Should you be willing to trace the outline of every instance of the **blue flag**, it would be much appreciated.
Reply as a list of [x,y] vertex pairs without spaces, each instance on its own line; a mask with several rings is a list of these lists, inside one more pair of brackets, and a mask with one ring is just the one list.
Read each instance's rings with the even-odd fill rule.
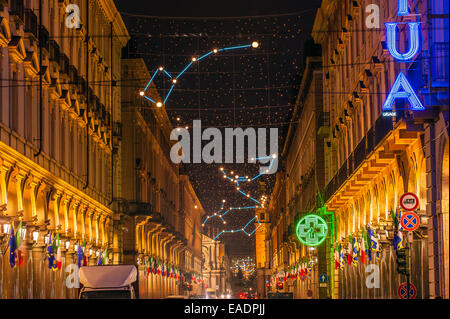
[[54,255],[54,251],[51,237],[53,237],[50,235],[49,241],[47,249],[48,264],[48,268],[54,270],[54,271],[57,270],[57,265],[56,260]]
[[100,250],[98,258],[98,262],[97,265],[100,266],[102,265],[102,254]]
[[11,268],[14,268],[16,265],[17,254],[16,253],[17,245],[15,236],[14,232],[13,223],[12,221],[10,228],[10,235],[9,239],[8,244],[10,248],[10,264]]
[[83,261],[84,257],[83,251],[81,247],[80,242],[79,242],[77,250],[77,264],[79,268],[80,268]]

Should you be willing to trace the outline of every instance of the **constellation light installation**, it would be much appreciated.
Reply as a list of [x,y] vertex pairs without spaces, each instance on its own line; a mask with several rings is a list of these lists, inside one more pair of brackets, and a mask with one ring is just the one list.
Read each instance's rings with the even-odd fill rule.
[[[269,159],[270,161],[269,169],[251,178],[247,175],[243,176],[235,175],[233,170],[228,176],[223,167],[220,168],[223,177],[236,185],[236,190],[244,196],[249,199],[255,202],[258,204],[253,206],[237,207],[230,207],[228,210],[224,211],[225,204],[226,200],[222,200],[222,204],[220,209],[216,212],[211,215],[207,216],[202,224],[203,227],[211,218],[216,217],[220,218],[225,225],[226,223],[223,217],[230,212],[234,210],[242,210],[260,208],[264,208],[265,203],[268,198],[264,195],[262,196],[260,201],[254,198],[248,193],[243,192],[240,188],[240,183],[251,182],[264,175],[268,174],[273,164],[273,161],[277,158],[276,154],[272,154],[274,155],[257,158],[253,158],[250,160],[265,160]],[[242,232],[250,236],[256,232],[256,231],[261,225],[260,221],[258,216],[256,214],[244,227],[232,230],[223,230],[212,239],[215,240],[223,234],[228,233],[233,233]],[[249,232],[246,229],[255,219],[258,224],[253,231]]]
[[[139,95],[148,100],[154,104],[158,107],[162,107],[167,101],[175,87],[178,82],[178,80],[194,63],[198,63],[205,58],[212,55],[222,52],[240,49],[251,48],[255,49],[259,47],[259,42],[253,41],[251,44],[241,45],[222,48],[215,48],[199,57],[192,57],[190,62],[186,65],[184,69],[175,76],[170,73],[162,66],[158,67],[153,74],[151,78],[144,89],[139,92]],[[163,74],[171,80],[172,84],[168,92],[162,101],[156,101],[146,95],[146,92],[151,84],[159,73]]]

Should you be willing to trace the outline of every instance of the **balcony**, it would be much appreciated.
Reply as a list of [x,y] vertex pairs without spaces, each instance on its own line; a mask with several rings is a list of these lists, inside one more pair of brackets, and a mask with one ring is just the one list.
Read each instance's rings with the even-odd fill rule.
[[43,26],[40,26],[39,31],[40,29],[39,40],[42,48],[47,50],[48,52],[50,43],[49,38],[49,33],[47,29]]
[[37,40],[38,35],[37,30],[38,30],[37,23],[37,18],[33,11],[30,9],[25,9],[24,13],[25,21],[25,32],[28,33],[32,34]]
[[[406,148],[408,144],[414,141],[417,137],[417,131],[408,129],[405,121],[401,118],[397,118],[397,123],[394,123],[393,118],[380,116],[372,127],[358,144],[325,188],[324,194],[327,205],[329,209],[336,208],[348,198],[352,196],[352,192],[357,191],[370,180],[370,176],[376,175],[381,169],[395,158],[395,154],[399,151]],[[385,148],[380,149],[381,145]],[[388,142],[384,141],[389,138]]]
[[10,6],[10,15],[15,16],[17,22],[21,23],[22,25],[24,22],[24,1],[22,0],[12,0]]

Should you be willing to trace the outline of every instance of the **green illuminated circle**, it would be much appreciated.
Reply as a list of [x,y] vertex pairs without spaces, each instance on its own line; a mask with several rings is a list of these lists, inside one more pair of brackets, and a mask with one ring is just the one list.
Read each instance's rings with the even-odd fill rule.
[[296,234],[298,238],[301,243],[307,246],[317,246],[321,244],[325,240],[327,236],[328,227],[326,221],[321,217],[317,215],[310,214],[303,217],[298,223],[296,229]]

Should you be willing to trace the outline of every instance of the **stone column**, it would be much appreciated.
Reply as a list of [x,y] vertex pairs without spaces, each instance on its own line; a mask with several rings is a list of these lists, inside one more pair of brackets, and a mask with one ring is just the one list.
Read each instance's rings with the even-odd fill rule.
[[42,236],[40,236],[41,241],[40,241],[33,246],[32,250],[33,276],[32,274],[33,288],[33,299],[41,299],[45,297],[44,289],[45,291],[44,282],[44,261],[45,255],[44,251],[45,245],[42,239]]

